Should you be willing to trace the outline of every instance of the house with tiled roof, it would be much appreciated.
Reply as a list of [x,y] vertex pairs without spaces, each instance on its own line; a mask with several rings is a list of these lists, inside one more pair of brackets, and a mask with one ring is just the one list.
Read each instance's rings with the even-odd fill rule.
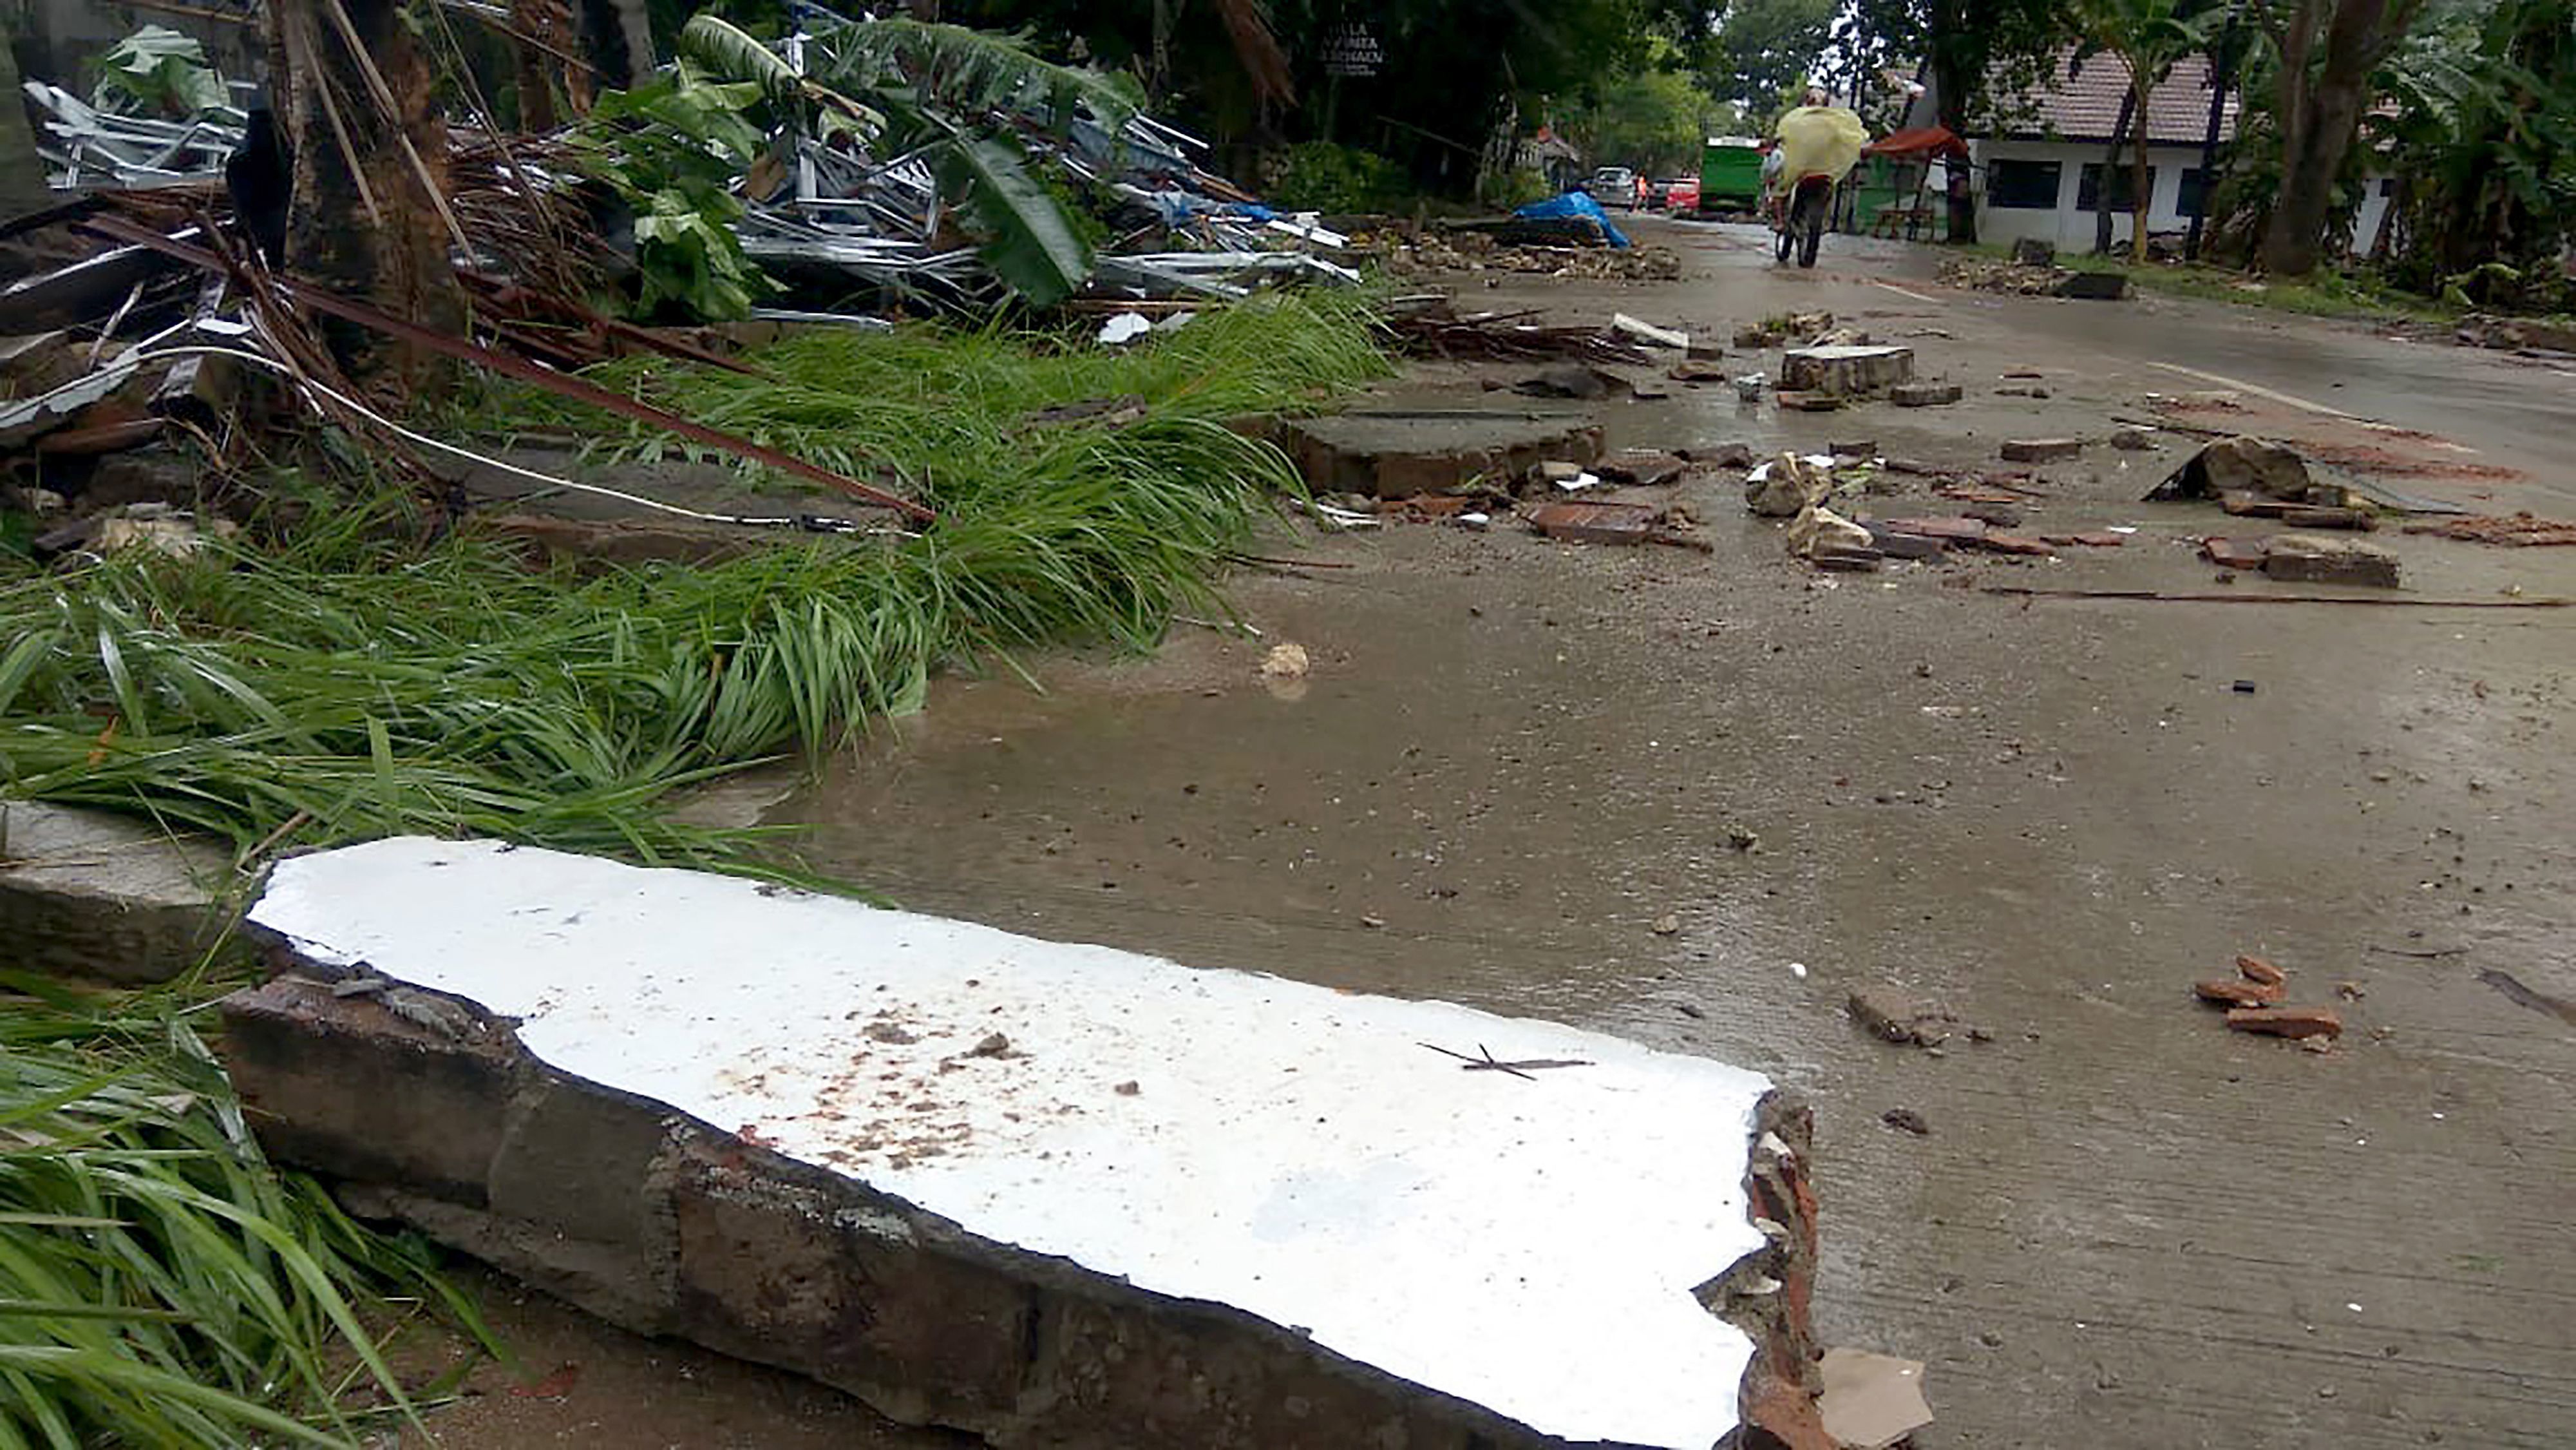
[[[2071,48],[2055,57],[2049,79],[2031,88],[1998,95],[1992,103],[1996,121],[1986,134],[1969,137],[1981,240],[2006,242],[2030,236],[2070,250],[2088,250],[2095,241],[2097,212],[2106,205],[2113,211],[2115,240],[2128,238],[2134,159],[2124,144],[2116,173],[2106,172],[2105,155],[2121,120],[2129,70],[2117,56],[2096,53],[2077,65]],[[2211,133],[2222,147],[2235,137],[2241,94],[2230,88],[2213,118],[2208,60],[2197,56],[2182,61],[2150,95],[2147,205],[2151,233],[2183,233],[2212,178],[2205,165]],[[2355,250],[2367,250],[2386,209],[2387,183],[2374,177],[2355,226]],[[1938,99],[1928,94],[1916,100],[1913,110],[1931,115]]]

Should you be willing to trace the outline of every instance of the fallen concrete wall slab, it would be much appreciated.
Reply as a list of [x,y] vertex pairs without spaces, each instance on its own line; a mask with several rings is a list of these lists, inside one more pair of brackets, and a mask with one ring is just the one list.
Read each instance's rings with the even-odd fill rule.
[[280,945],[288,974],[227,1001],[228,1065],[273,1152],[356,1183],[353,1203],[406,1219],[623,1324],[810,1373],[908,1421],[957,1425],[1003,1445],[1449,1447],[1585,1443],[1707,1447],[1753,1410],[1757,1443],[1809,1444],[1815,1379],[1805,1320],[1814,1213],[1799,1170],[1805,1122],[1752,1073],[1550,1023],[1353,994],[787,892],[739,880],[496,845],[400,839],[282,861],[250,920]]
[[114,814],[37,802],[0,802],[0,934],[8,964],[19,969],[127,983],[164,982],[196,966],[232,923],[231,909],[224,899],[234,879],[229,850],[205,837],[179,837],[143,822]]

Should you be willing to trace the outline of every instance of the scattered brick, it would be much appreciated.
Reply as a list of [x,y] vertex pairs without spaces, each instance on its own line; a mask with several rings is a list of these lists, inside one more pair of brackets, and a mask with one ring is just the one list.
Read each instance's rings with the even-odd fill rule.
[[2344,1029],[2339,1014],[2328,1008],[2291,1007],[2253,1007],[2232,1009],[2227,1012],[2227,1024],[2232,1030],[2290,1038],[2338,1038]]
[[2209,537],[2202,540],[2202,552],[2213,562],[2224,568],[2253,572],[2262,571],[2268,551],[2262,540],[2240,540],[2221,537]]
[[2239,955],[2236,959],[2236,966],[2242,976],[2252,982],[2276,986],[2286,984],[2286,973],[2266,959],[2249,955]]
[[2250,1008],[2276,1004],[2282,1000],[2286,989],[2280,985],[2241,979],[2211,979],[2196,982],[2193,987],[2195,995],[2205,1002],[2231,1007]]
[[2008,439],[2001,445],[2001,455],[2006,461],[2025,462],[2045,462],[2062,461],[2079,457],[2082,449],[2082,441],[2074,438]]
[[1964,395],[1962,386],[1955,384],[1907,383],[1894,386],[1890,392],[1891,401],[1902,407],[1921,407],[1954,404],[1960,402]]

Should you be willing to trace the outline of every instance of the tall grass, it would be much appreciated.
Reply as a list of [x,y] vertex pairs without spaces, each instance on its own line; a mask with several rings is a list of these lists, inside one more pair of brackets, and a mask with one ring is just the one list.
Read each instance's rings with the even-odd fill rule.
[[34,996],[0,995],[0,1446],[204,1447],[250,1443],[348,1445],[356,1430],[344,1408],[356,1386],[371,1386],[401,1414],[412,1408],[362,1313],[395,1298],[442,1303],[489,1343],[473,1316],[436,1280],[425,1249],[357,1228],[312,1181],[272,1170],[248,1133],[219,1067],[178,1016],[173,993],[91,1003],[39,985]]
[[[1216,577],[1293,475],[1278,451],[1223,426],[1241,413],[1304,407],[1383,368],[1355,307],[1291,297],[1217,312],[1123,354],[1062,350],[999,334],[797,337],[753,359],[783,382],[698,367],[611,374],[660,402],[830,463],[902,472],[942,517],[917,539],[797,543],[727,563],[576,574],[532,571],[505,546],[468,537],[415,547],[362,508],[264,553],[215,546],[187,561],[134,553],[0,586],[0,785],[15,795],[116,808],[256,845],[321,844],[402,832],[488,836],[665,862],[746,867],[750,838],[677,824],[662,809],[675,789],[783,752],[829,750],[867,716],[915,707],[937,667],[1053,640],[1153,644],[1175,611],[1217,608]],[[1058,403],[1129,394],[1142,400],[1141,419],[1038,425],[1030,415]],[[638,453],[654,440],[530,397],[517,399],[529,421],[575,421]]]

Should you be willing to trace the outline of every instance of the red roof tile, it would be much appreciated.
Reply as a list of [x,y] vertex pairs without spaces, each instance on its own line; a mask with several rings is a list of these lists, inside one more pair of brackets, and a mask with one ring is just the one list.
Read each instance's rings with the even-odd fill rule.
[[[2072,49],[2056,58],[2054,84],[2038,91],[1999,96],[1996,105],[2002,134],[2079,141],[2108,142],[2117,124],[2130,76],[2125,62],[2109,54],[2094,54],[2070,74]],[[2160,144],[2200,144],[2206,137],[2209,110],[2208,61],[2196,56],[2182,60],[2149,97],[2150,141]],[[2241,94],[2231,89],[2226,100],[2220,128],[2220,140],[2233,138]]]

